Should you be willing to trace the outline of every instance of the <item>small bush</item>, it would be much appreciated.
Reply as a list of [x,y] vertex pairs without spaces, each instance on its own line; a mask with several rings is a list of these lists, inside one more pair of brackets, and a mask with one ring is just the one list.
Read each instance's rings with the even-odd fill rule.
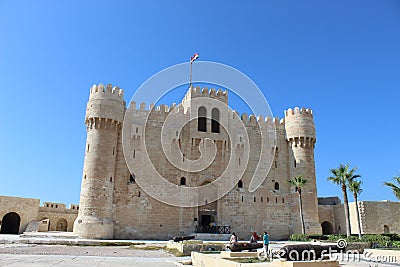
[[292,241],[310,241],[310,240],[307,235],[301,234],[292,234],[289,239]]

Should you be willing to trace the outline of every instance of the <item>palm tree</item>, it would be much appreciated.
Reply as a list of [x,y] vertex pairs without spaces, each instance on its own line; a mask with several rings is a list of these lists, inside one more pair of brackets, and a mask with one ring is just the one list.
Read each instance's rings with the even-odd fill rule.
[[307,182],[307,180],[302,177],[302,175],[296,177],[294,177],[288,181],[291,186],[295,188],[298,194],[299,199],[300,217],[302,228],[302,233],[304,236],[305,232],[305,227],[303,215],[302,198],[302,188]]
[[362,176],[355,174],[356,168],[349,170],[349,165],[340,164],[340,166],[336,169],[331,169],[330,171],[333,176],[328,177],[327,179],[335,184],[340,185],[342,190],[344,201],[344,207],[346,223],[347,237],[350,237],[351,233],[350,219],[349,214],[349,209],[347,191],[347,186],[348,182]]
[[359,231],[359,238],[361,241],[362,236],[361,235],[361,225],[359,211],[358,201],[358,197],[361,193],[363,190],[361,187],[362,181],[351,180],[350,182],[349,180],[348,186],[350,190],[353,194],[355,202],[356,208],[357,219]]
[[[395,183],[391,182],[384,182],[384,185],[387,186],[392,189],[393,192],[396,197],[400,200],[400,176],[396,176],[392,179],[396,182]],[[396,184],[397,182],[397,186]]]

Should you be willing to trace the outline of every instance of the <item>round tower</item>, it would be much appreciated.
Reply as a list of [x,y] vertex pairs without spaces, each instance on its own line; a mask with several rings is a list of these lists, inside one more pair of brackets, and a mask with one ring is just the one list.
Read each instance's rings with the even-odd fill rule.
[[78,216],[74,224],[74,233],[81,238],[113,239],[113,192],[115,177],[115,170],[118,136],[123,120],[125,105],[123,98],[123,91],[117,87],[112,87],[109,83],[106,87],[100,83],[99,86],[93,85],[90,91],[90,96],[87,105],[85,122],[87,130],[87,137],[82,182],[81,187],[79,211]]
[[[316,134],[312,110],[303,108],[299,109],[297,106],[294,110],[288,109],[285,113],[285,123],[286,137],[289,144],[289,169],[290,179],[296,176],[302,175],[307,182],[302,190],[303,205],[304,217],[306,229],[306,233],[313,234],[311,233],[320,234],[321,232],[321,226],[319,225],[318,210],[318,204],[316,184],[316,179],[314,155],[314,149],[316,141]],[[301,233],[301,226],[299,220],[299,216],[296,216],[298,209],[298,199],[295,197],[292,204],[293,213],[293,231],[296,233]]]

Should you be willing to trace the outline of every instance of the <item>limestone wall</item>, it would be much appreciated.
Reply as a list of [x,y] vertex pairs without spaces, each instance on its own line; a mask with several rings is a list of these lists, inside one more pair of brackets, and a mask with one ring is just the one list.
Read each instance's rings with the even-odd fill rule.
[[14,212],[18,214],[20,218],[20,222],[19,233],[22,233],[26,228],[29,222],[36,219],[38,215],[39,209],[39,205],[40,201],[39,199],[27,198],[14,197],[6,196],[0,196],[0,220],[2,220],[5,215],[11,212]]
[[[317,206],[314,157],[315,132],[311,110],[300,109],[290,110],[287,114],[292,124],[288,126],[291,133],[290,142],[285,126],[285,120],[257,118],[268,135],[268,129],[276,128],[277,146],[272,153],[272,167],[265,180],[257,190],[251,193],[248,189],[253,172],[258,162],[260,144],[258,137],[260,133],[255,116],[242,115],[237,121],[234,111],[224,110],[223,106],[217,105],[220,111],[220,120],[238,135],[229,137],[222,127],[220,133],[211,133],[211,121],[207,121],[207,132],[199,132],[197,128],[197,120],[192,121],[178,135],[174,133],[181,129],[168,129],[166,136],[170,143],[166,145],[178,159],[183,158],[179,151],[173,150],[174,143],[179,143],[182,152],[190,161],[200,156],[198,145],[203,138],[211,138],[218,148],[215,162],[202,172],[187,173],[172,166],[161,150],[161,130],[166,117],[172,111],[165,106],[149,111],[143,103],[136,110],[136,103],[131,103],[129,116],[133,119],[130,144],[133,151],[123,151],[120,131],[117,141],[113,203],[114,238],[145,238],[166,239],[176,235],[192,234],[197,224],[201,224],[201,214],[209,214],[217,225],[227,225],[238,234],[239,239],[247,240],[253,231],[260,233],[266,230],[270,233],[272,239],[286,239],[290,234],[301,232],[298,196],[294,189],[290,187],[287,180],[297,175],[302,175],[309,181],[303,190],[303,206],[306,229],[307,233],[321,233]],[[147,153],[158,172],[170,182],[179,185],[180,178],[184,176],[188,186],[199,186],[211,182],[222,174],[230,160],[237,164],[230,175],[233,176],[240,172],[240,163],[242,159],[244,146],[250,146],[252,153],[242,179],[243,188],[235,187],[217,202],[194,208],[179,208],[162,203],[146,194],[130,177],[148,177],[145,179],[153,179],[149,163],[144,161],[143,156]],[[200,103],[210,112],[216,105],[212,100],[219,99],[223,103],[227,102],[226,92],[204,91],[189,91],[183,102],[184,106],[175,107],[175,121],[177,125],[193,112],[197,114],[199,106],[190,99],[192,94],[210,97],[210,101]],[[242,140],[238,128],[243,122],[249,135],[249,144]],[[134,159],[134,172],[130,173],[125,162],[123,152]],[[143,123],[146,116],[150,116],[146,127]],[[296,120],[304,117],[304,123],[297,124]],[[162,194],[174,196],[167,191],[159,190]],[[295,127],[302,127],[303,131],[297,131]],[[279,189],[274,188],[277,182]],[[146,138],[146,146],[142,142]],[[82,190],[87,190],[82,184]]]

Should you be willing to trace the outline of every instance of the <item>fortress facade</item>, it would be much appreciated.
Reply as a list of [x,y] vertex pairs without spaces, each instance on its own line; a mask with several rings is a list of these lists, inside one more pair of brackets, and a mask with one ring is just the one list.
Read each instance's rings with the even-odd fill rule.
[[[287,110],[283,119],[242,115],[228,109],[228,92],[190,87],[181,104],[168,107],[161,105],[158,109],[151,106],[148,110],[143,102],[138,109],[135,103],[131,103],[127,109],[121,88],[101,85],[91,87],[86,113],[87,138],[79,208],[79,213],[74,225],[74,233],[83,238],[124,239],[163,239],[178,235],[187,235],[206,228],[211,223],[237,233],[239,237],[247,238],[252,231],[269,231],[273,239],[287,238],[290,234],[301,232],[298,195],[286,180],[302,174],[308,181],[303,190],[303,205],[305,225],[307,233],[321,234],[321,226],[319,222],[314,155],[316,137],[312,111],[310,109],[298,108]],[[149,180],[154,179],[151,167],[144,157],[148,155],[154,168],[166,179],[175,186],[196,187],[212,183],[225,171],[229,161],[234,163],[228,175],[235,176],[243,169],[245,149],[248,145],[251,150],[247,164],[241,177],[236,177],[238,182],[226,195],[214,202],[207,201],[207,197],[200,196],[200,207],[179,207],[163,203],[149,195],[135,182],[138,178]],[[261,185],[255,192],[249,192],[248,187],[260,155],[258,137],[261,132],[270,133],[276,130],[276,140],[269,151],[271,168]],[[207,138],[213,141],[217,150],[213,163],[202,171],[196,172],[183,171],[172,164],[162,152],[163,146],[168,147],[175,161],[182,162],[199,158],[201,147],[208,145],[201,142]],[[162,129],[169,113],[175,113],[174,122],[184,121],[193,118],[181,129],[170,127],[165,135],[165,142],[161,144]],[[131,123],[128,140],[131,151],[123,151],[122,129],[125,114],[129,112]],[[242,138],[244,133],[240,132],[240,125],[243,125],[249,139]],[[128,168],[124,152],[132,161],[132,168]],[[235,132],[233,136],[229,136],[227,132]],[[180,198],[173,194],[171,198]],[[163,187],[159,191],[163,195]],[[267,161],[260,164],[268,165]]]

